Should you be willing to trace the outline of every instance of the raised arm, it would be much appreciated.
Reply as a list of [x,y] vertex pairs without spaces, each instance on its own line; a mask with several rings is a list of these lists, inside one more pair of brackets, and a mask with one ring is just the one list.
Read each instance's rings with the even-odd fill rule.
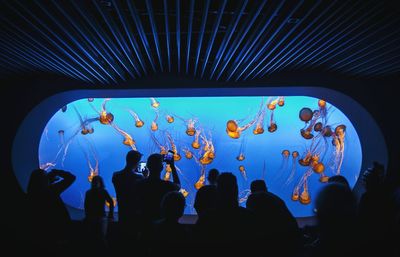
[[174,160],[173,159],[167,162],[167,164],[169,164],[171,168],[173,180],[173,182],[178,188],[179,190],[181,186],[181,185],[179,177],[177,173],[177,172],[176,168],[174,164]]
[[70,172],[61,170],[54,169],[48,173],[49,178],[51,179],[57,177],[62,178],[62,180],[52,183],[50,186],[52,189],[53,190],[59,194],[60,194],[64,191],[69,187],[70,187],[75,180],[76,178],[76,176],[71,173]]
[[107,204],[108,202],[109,208],[108,218],[113,218],[114,210],[114,204],[113,200],[109,194],[108,191],[104,190],[105,194],[105,197]]

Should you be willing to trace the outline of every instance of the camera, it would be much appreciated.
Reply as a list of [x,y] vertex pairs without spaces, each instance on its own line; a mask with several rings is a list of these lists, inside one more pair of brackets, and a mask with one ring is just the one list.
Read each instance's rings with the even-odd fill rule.
[[144,172],[147,167],[146,166],[146,162],[140,162],[139,165],[138,171],[142,173]]
[[168,162],[173,160],[174,152],[170,150],[169,150],[167,154],[163,155],[163,162]]

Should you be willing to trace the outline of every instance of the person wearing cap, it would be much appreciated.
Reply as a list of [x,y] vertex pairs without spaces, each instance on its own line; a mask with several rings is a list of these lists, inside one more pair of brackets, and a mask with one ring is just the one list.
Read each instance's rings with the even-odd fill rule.
[[144,179],[143,175],[138,172],[138,165],[142,157],[141,153],[134,150],[130,150],[126,155],[126,162],[125,167],[121,170],[113,173],[112,180],[115,190],[117,199],[118,209],[118,221],[121,225],[121,227],[130,227],[134,226],[134,220],[137,218],[138,208],[136,193],[137,184]]

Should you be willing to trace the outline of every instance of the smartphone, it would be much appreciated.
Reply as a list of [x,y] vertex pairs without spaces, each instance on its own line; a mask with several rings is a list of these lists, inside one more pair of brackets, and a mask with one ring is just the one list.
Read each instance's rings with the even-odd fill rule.
[[140,162],[139,164],[138,171],[142,173],[146,168],[146,162]]
[[163,160],[164,162],[173,160],[174,152],[171,150],[170,149],[166,155],[165,153]]

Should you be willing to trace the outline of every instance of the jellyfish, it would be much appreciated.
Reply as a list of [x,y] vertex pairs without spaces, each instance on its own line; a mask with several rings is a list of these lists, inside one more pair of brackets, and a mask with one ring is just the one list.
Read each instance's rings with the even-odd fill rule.
[[332,133],[335,149],[335,153],[334,151],[335,159],[336,175],[339,175],[341,170],[342,162],[343,164],[345,145],[345,136],[346,126],[342,124],[343,125],[338,125],[335,129],[333,135]]
[[290,174],[286,182],[285,181],[285,185],[289,185],[293,180],[296,173],[297,165],[297,159],[299,156],[299,155],[298,151],[293,151],[292,154],[292,165]]
[[108,125],[112,123],[114,119],[114,115],[106,110],[106,103],[111,99],[109,98],[104,99],[104,100],[102,104],[102,108],[100,113],[99,120],[101,124]]
[[87,119],[83,120],[83,119],[77,108],[74,106],[73,106],[76,113],[78,117],[80,122],[81,132],[82,135],[92,134],[94,131],[94,129],[88,125],[90,124],[90,123],[95,121],[98,119],[96,118]]
[[196,120],[194,119],[189,119],[187,122],[186,134],[190,136],[196,135],[195,134],[196,130],[195,128],[195,124]]
[[241,161],[245,160],[245,156],[244,153],[246,142],[245,138],[244,138],[241,143],[240,145],[239,152],[238,156],[235,158],[239,161]]
[[200,176],[198,180],[194,185],[195,189],[198,190],[202,187],[204,186],[205,182],[205,167],[206,166],[202,165],[201,166]]
[[183,150],[185,154],[185,157],[188,159],[192,159],[193,158],[193,154],[188,148],[184,148]]
[[200,147],[199,139],[201,131],[199,130],[197,130],[195,134],[195,136],[194,140],[191,145],[194,149],[199,149]]
[[282,162],[275,178],[275,180],[279,180],[282,176],[285,170],[287,170],[288,166],[288,162],[290,155],[290,151],[285,149],[281,152],[282,158]]
[[136,143],[134,139],[133,139],[131,135],[130,135],[126,132],[118,127],[117,125],[113,123],[112,125],[117,131],[119,133],[124,137],[123,144],[132,148],[132,150],[137,150],[135,145]]
[[173,123],[174,121],[174,117],[170,115],[166,115],[166,121],[169,123]]
[[314,126],[313,128],[315,132],[321,132],[323,130],[323,126],[322,122],[317,122]]
[[[308,169],[303,175],[300,179],[298,183],[294,188],[293,192],[292,193],[291,199],[294,201],[300,200],[301,203],[306,204],[307,200],[307,197],[310,201],[311,200],[309,196],[308,189],[308,185],[307,183],[308,177],[312,175],[312,169]],[[303,190],[301,194],[300,195],[300,190],[302,186],[303,188]]]
[[272,111],[276,109],[276,105],[278,104],[279,100],[279,98],[277,98],[273,100],[273,99],[274,98],[270,97],[267,102],[267,108]]
[[266,114],[266,110],[264,105],[262,100],[261,102],[261,106],[258,115],[255,128],[254,127],[253,134],[257,135],[265,133],[264,132],[264,119]]
[[305,107],[300,110],[299,115],[300,120],[306,122],[306,123],[310,121],[311,120],[313,116],[313,111],[309,108]]
[[323,163],[321,162],[317,162],[316,164],[312,166],[314,172],[320,174],[325,170],[325,167]]
[[251,190],[250,189],[246,189],[242,191],[239,194],[239,204],[246,202],[248,198],[251,193]]
[[320,177],[319,180],[321,183],[327,183],[329,179],[329,176],[326,175],[322,172]]
[[202,165],[206,165],[211,163],[214,160],[215,156],[215,151],[213,143],[211,139],[207,139],[204,135],[201,135],[204,146],[203,148],[204,152],[199,160]]
[[156,113],[154,120],[152,121],[151,128],[150,126],[151,131],[156,131],[158,130],[158,126],[157,121],[159,115],[158,110],[155,109],[155,113]]
[[277,125],[275,121],[274,120],[274,111],[279,100],[279,98],[272,100],[272,98],[268,101],[267,106],[268,110],[269,109],[271,113],[270,115],[270,119],[268,127],[268,131],[271,133],[275,132],[277,129]]
[[[317,122],[317,121],[320,117],[320,112],[318,111],[314,111],[311,120],[308,121],[310,122],[306,122],[305,127],[302,129],[300,131],[301,136],[306,139],[311,139],[315,136],[312,133],[313,127],[315,130],[315,126]],[[302,110],[305,109],[304,107]],[[318,130],[318,125],[317,128]],[[308,107],[307,109],[309,109]]]
[[154,98],[150,98],[151,103],[151,107],[155,108],[155,109],[159,107],[160,105],[160,103]]
[[228,135],[228,136],[234,139],[238,139],[243,131],[244,131],[253,125],[256,121],[258,116],[255,117],[255,118],[245,125],[241,127],[239,127],[238,122],[235,120],[227,120],[226,131]]
[[167,132],[165,132],[166,135],[169,142],[171,146],[171,150],[174,152],[173,159],[174,157],[174,161],[179,161],[181,159],[181,155],[178,153],[177,148],[171,135]]
[[157,139],[154,134],[155,133],[150,133],[151,138],[154,143],[156,144],[160,151],[160,154],[164,155],[167,154],[167,147],[162,145]]
[[325,100],[321,99],[319,99],[318,102],[319,112],[321,116],[322,120],[323,118],[324,123],[326,122],[327,110],[326,104],[327,105]]
[[93,102],[94,100],[94,98],[88,98],[88,102]]
[[165,172],[163,180],[166,181],[170,181],[171,173],[172,172]]
[[67,110],[67,105],[66,105],[62,107],[61,110],[62,112],[66,112]]
[[89,170],[88,181],[91,182],[94,176],[98,176],[99,174],[99,163],[96,152],[94,149],[93,145],[88,141],[89,148],[93,159],[95,163],[93,167],[91,160],[91,159],[88,153],[81,147],[82,150],[84,154]]
[[245,180],[247,181],[247,176],[245,167],[242,165],[240,165],[238,169],[239,169],[240,173]]
[[133,117],[135,121],[135,126],[138,128],[143,127],[144,123],[134,111],[130,110],[128,110]]
[[186,199],[189,194],[189,192],[183,188],[182,187],[179,191],[181,194],[182,192],[182,194]]
[[64,145],[64,133],[65,135],[64,130],[59,130],[58,132],[60,140],[60,144],[61,146]]
[[285,101],[285,100],[283,96],[280,96],[278,99],[278,106],[282,107],[283,105],[284,107]]
[[308,190],[308,182],[306,179],[304,182],[302,194],[301,192],[299,199],[300,203],[304,204],[305,205],[309,204],[311,202],[311,198]]

